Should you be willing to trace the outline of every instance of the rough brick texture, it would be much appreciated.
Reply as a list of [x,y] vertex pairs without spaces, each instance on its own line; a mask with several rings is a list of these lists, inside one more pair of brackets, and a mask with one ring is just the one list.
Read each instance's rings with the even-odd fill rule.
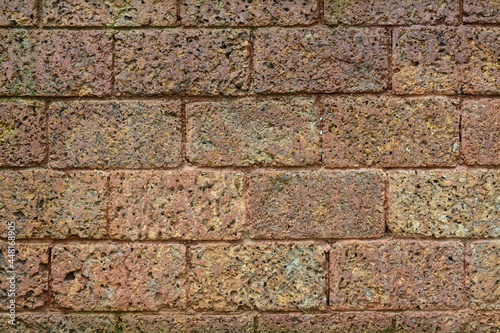
[[472,307],[477,309],[500,310],[500,241],[492,241],[490,242],[476,242],[472,243],[468,246],[467,265],[467,280],[471,303]]
[[0,3],[0,27],[5,26],[34,26],[38,22],[37,5],[37,0],[5,0]]
[[445,312],[423,313],[407,312],[397,316],[396,327],[396,332],[401,333],[441,332],[458,333],[477,333],[484,332],[490,333],[497,332],[500,325],[500,313],[490,312]]
[[22,313],[17,316],[16,326],[8,325],[6,315],[0,315],[0,330],[5,333],[15,333],[19,332],[28,333],[70,333],[74,332],[83,333],[107,333],[116,332],[117,322],[116,316],[112,315],[88,314],[68,314],[54,313],[50,314],[36,313]]
[[463,0],[464,14],[464,21],[472,23],[500,23],[500,3],[496,0]]

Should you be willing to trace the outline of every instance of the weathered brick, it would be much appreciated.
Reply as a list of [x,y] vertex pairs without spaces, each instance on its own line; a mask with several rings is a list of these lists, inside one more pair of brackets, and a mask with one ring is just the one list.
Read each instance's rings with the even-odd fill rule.
[[242,175],[235,172],[220,172],[214,171],[200,172],[194,171],[172,172],[159,171],[145,172],[116,172],[112,173],[110,183],[110,233],[112,237],[117,238],[134,240],[141,239],[184,239],[188,240],[199,239],[236,239],[241,238],[245,215],[245,207],[243,199],[243,182]]
[[330,254],[332,272],[330,278],[331,293],[330,302],[333,309],[364,310],[372,309],[377,310],[434,309],[458,308],[464,305],[463,267],[463,249],[461,244],[456,242],[400,241],[344,241],[334,244]]
[[187,30],[166,30],[126,31],[116,34],[116,57],[115,62],[116,74],[116,88],[120,94],[135,94],[148,95],[171,94],[177,93],[195,95],[233,95],[242,93],[248,89],[249,73],[249,33],[244,30],[200,30],[191,29]]
[[382,172],[362,171],[331,171],[317,172],[311,171],[287,172],[259,171],[251,174],[249,188],[249,228],[251,237],[280,239],[295,238],[328,238],[373,237],[382,236],[385,232],[383,203],[384,197],[384,176]]
[[500,310],[500,241],[492,241],[490,242],[474,242],[469,244],[467,250],[467,289],[468,287],[472,307],[477,309],[486,310]]
[[[106,236],[105,199],[107,177],[104,173],[89,171],[74,171],[65,173],[49,170],[33,170],[5,171],[0,172],[0,221],[15,221],[17,230],[17,238],[64,238],[75,236],[86,238],[102,238]],[[0,228],[0,237],[7,237],[7,223],[1,223]]]
[[37,10],[37,0],[5,0],[0,2],[0,26],[33,26],[37,23],[38,19]]
[[427,98],[404,98],[381,96],[342,96],[340,97],[329,97],[323,100],[324,109],[323,144],[323,161],[327,166],[338,167],[378,166],[387,167],[430,166],[455,166],[459,151],[459,113],[457,108],[458,100],[437,97]]
[[388,75],[388,62],[389,36],[387,31],[382,28],[317,28],[272,28],[260,29],[255,32],[254,55],[255,68],[253,89],[257,92],[271,92],[275,93],[298,92],[351,92],[382,91],[387,87]]
[[228,333],[253,333],[253,317],[248,315],[193,315],[189,316],[185,315],[152,315],[130,314],[122,317],[122,327],[124,333],[130,332],[139,333],[201,333],[205,332]]
[[23,166],[36,165],[43,161],[46,155],[46,140],[45,115],[43,103],[34,101],[10,100],[0,100],[0,166]]
[[500,99],[480,99],[476,100],[464,100],[462,106],[462,152],[467,164],[476,165],[500,165]]
[[225,0],[221,1],[215,0],[184,0],[181,5],[181,16],[184,25],[193,26],[252,26],[275,25],[287,26],[311,24],[316,21],[318,12],[317,1],[289,0],[259,0],[255,1],[237,0]]
[[395,29],[395,53],[393,65],[393,88],[396,93],[401,94],[407,93],[414,94],[437,93],[453,94],[457,93],[472,94],[494,94],[500,92],[500,64],[497,60],[500,56],[500,40],[499,35],[500,29],[493,27],[411,27]]
[[500,2],[497,0],[463,0],[464,17],[463,18],[464,22],[477,23],[500,23]]
[[500,199],[500,172],[496,170],[467,170],[463,171],[405,171],[390,173],[390,208],[388,218],[389,227],[394,234],[401,236],[457,237],[470,238],[500,237],[500,210],[498,206]]
[[[47,244],[38,244],[34,243],[26,244],[18,244],[15,245],[16,253],[14,258],[15,292],[16,310],[33,309],[44,306],[48,300],[48,284],[49,277],[48,273],[49,257],[49,248]],[[3,311],[7,311],[7,306],[11,299],[8,294],[11,284],[11,280],[6,280],[12,276],[10,265],[9,247],[5,240],[0,243],[0,304]]]
[[319,136],[317,125],[319,119],[314,104],[314,99],[289,97],[260,100],[248,98],[235,101],[209,102],[200,102],[187,105],[188,122],[187,127],[187,150],[188,158],[192,163],[210,166],[233,165],[237,166],[260,165],[286,165],[297,166],[318,163],[320,159]]
[[43,12],[43,23],[47,26],[152,26],[170,26],[175,25],[177,21],[176,0],[164,0],[160,1],[150,0],[110,1],[103,2],[99,1],[69,0],[62,2],[58,0],[42,0]]
[[178,165],[181,160],[181,123],[180,116],[181,106],[180,101],[122,101],[116,102],[100,101],[53,102],[49,108],[49,120],[51,151],[50,165],[57,168],[64,167],[91,167],[104,168],[113,167],[146,168],[172,166]]
[[459,1],[455,0],[426,0],[420,1],[404,0],[325,0],[325,19],[328,24],[364,25],[368,24],[381,25],[400,25],[423,24],[457,24],[460,14]]
[[51,269],[53,297],[57,307],[88,311],[99,310],[145,311],[173,307],[179,307],[185,304],[186,297],[184,289],[186,272],[185,261],[185,249],[184,245],[146,244],[80,244],[78,245],[59,245],[54,247],[52,253],[52,271]]
[[191,305],[196,309],[210,309],[224,311],[231,311],[241,309],[277,310],[293,310],[320,309],[325,307],[326,303],[325,274],[325,254],[322,246],[311,243],[294,244],[272,243],[236,245],[205,244],[192,247],[192,269],[190,289],[190,295]]

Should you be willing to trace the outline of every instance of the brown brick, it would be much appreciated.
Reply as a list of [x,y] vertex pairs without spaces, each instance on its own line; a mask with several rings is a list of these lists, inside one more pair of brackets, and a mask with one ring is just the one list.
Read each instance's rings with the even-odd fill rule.
[[481,99],[477,100],[464,100],[462,106],[462,152],[467,164],[476,165],[500,165],[500,99]]
[[401,236],[460,237],[467,238],[500,237],[500,225],[498,204],[500,197],[500,172],[493,170],[467,170],[465,171],[406,171],[391,173],[390,178],[390,209],[388,219],[389,226],[394,234]]
[[195,315],[191,316],[183,315],[151,315],[131,314],[122,317],[122,325],[124,333],[130,332],[139,333],[201,333],[205,332],[226,333],[253,333],[253,317],[246,315]]
[[164,0],[160,1],[150,0],[108,1],[104,2],[100,1],[68,0],[61,2],[58,0],[42,0],[43,10],[43,24],[49,26],[170,26],[175,25],[177,21],[176,0]]
[[12,298],[9,296],[11,285],[11,280],[6,280],[13,275],[9,266],[11,265],[10,261],[14,258],[15,294],[16,310],[33,309],[41,307],[45,305],[48,299],[48,284],[49,277],[48,273],[49,255],[49,248],[47,244],[38,244],[34,243],[26,244],[15,244],[16,255],[13,258],[9,256],[10,247],[6,241],[0,241],[0,304],[3,311],[7,311],[7,306]]
[[157,30],[127,31],[121,32],[116,35],[116,87],[119,93],[124,95],[133,94],[148,95],[171,94],[210,95],[233,95],[242,93],[248,89],[249,73],[249,33],[244,30],[203,30],[191,29],[189,30]]
[[191,305],[196,309],[210,309],[224,311],[232,311],[240,309],[279,310],[295,310],[320,309],[326,306],[325,273],[325,256],[323,246],[310,243],[293,244],[273,243],[239,245],[205,244],[192,247],[191,263],[193,268],[191,277],[190,292]]
[[49,109],[50,116],[49,120],[51,148],[50,165],[57,168],[66,167],[89,167],[106,168],[111,167],[134,168],[145,168],[175,166],[181,162],[181,123],[180,116],[181,106],[180,101],[121,101],[117,102],[101,101],[52,102]]
[[463,18],[464,22],[479,23],[500,23],[500,2],[497,0],[463,0],[464,17]]
[[457,24],[460,14],[459,1],[455,0],[426,0],[420,1],[404,0],[325,0],[325,20],[329,24],[365,25],[369,24],[380,25],[400,25],[423,24]]
[[[65,173],[49,170],[38,169],[34,170],[4,171],[0,173],[0,220],[7,221],[15,221],[18,233],[16,238],[64,238],[75,236],[86,238],[102,238],[106,236],[105,199],[107,177],[104,173],[89,171],[74,171]],[[7,224],[3,222],[0,226],[0,235],[6,238],[7,230]]]
[[427,98],[404,98],[381,96],[342,96],[340,97],[329,97],[323,100],[324,109],[323,146],[323,161],[327,166],[336,167],[351,167],[370,166],[393,167],[426,166],[455,166],[459,151],[459,113],[457,109],[458,100],[437,97]]
[[401,94],[407,93],[414,94],[437,93],[453,94],[457,93],[474,94],[494,94],[500,92],[500,66],[498,62],[500,55],[500,40],[499,35],[500,29],[493,27],[411,27],[409,28],[396,28],[395,33],[395,55],[393,65],[393,88],[396,93]]
[[5,0],[0,2],[0,26],[33,26],[37,23],[38,19],[37,10],[37,0]]
[[366,310],[443,309],[452,308],[458,308],[464,305],[463,266],[463,249],[461,244],[457,242],[404,241],[345,241],[334,244],[330,255],[330,265],[332,269],[330,280],[331,292],[330,303],[333,309]]
[[46,140],[45,115],[43,103],[34,101],[10,100],[0,100],[0,166],[26,166],[39,164],[45,159],[46,153]]
[[276,25],[286,26],[311,24],[315,22],[317,18],[318,7],[316,1],[290,0],[259,0],[255,1],[237,0],[225,0],[221,1],[215,0],[183,0],[181,6],[181,13],[183,24],[190,26],[253,26]]
[[111,310],[133,311],[138,310],[146,311],[172,307],[179,307],[185,304],[186,297],[184,289],[186,272],[185,261],[185,247],[181,245],[149,244],[81,244],[77,245],[59,245],[54,247],[52,254],[52,281],[53,297],[57,307],[88,311]]
[[260,29],[255,32],[254,55],[255,66],[253,87],[256,92],[286,93],[291,92],[351,92],[382,91],[387,87],[388,73],[388,59],[389,37],[388,32],[381,28],[327,28],[318,27],[293,29],[281,28],[272,28]]
[[220,239],[236,239],[241,238],[245,215],[245,207],[243,199],[243,182],[242,175],[235,172],[221,172],[215,171],[199,172],[195,171],[171,172],[160,171],[144,172],[133,172],[112,172],[110,183],[110,233],[112,237],[117,238],[134,240],[141,239],[184,239],[188,240],[203,239],[211,240]]
[[330,238],[373,237],[382,236],[385,231],[383,211],[384,185],[384,176],[381,172],[363,171],[332,171],[316,172],[312,171],[288,172],[279,172],[259,171],[251,174],[249,188],[249,228],[251,237],[260,238],[288,239],[293,238]]
[[468,244],[467,261],[467,289],[468,287],[472,307],[477,309],[486,310],[500,310],[500,241],[484,242],[476,242]]
[[320,163],[319,132],[316,124],[319,120],[314,104],[314,99],[289,97],[261,100],[247,98],[235,101],[209,102],[200,102],[187,105],[188,118],[187,131],[187,152],[189,161],[196,164],[211,166],[232,165],[238,166],[259,165],[285,165],[296,166]]

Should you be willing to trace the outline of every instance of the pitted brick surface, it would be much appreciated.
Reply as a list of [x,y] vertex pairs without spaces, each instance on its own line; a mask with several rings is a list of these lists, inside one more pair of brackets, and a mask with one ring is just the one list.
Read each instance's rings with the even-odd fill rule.
[[71,333],[75,332],[82,333],[107,333],[116,332],[117,317],[115,315],[85,314],[68,314],[54,313],[50,314],[38,313],[22,313],[17,315],[15,327],[7,323],[8,319],[6,315],[0,315],[0,330],[5,333],[15,333],[19,332],[28,333]]
[[472,307],[479,310],[500,310],[500,241],[492,241],[490,242],[476,242],[469,244],[467,251],[467,285],[469,292]]
[[464,22],[477,23],[500,23],[500,3],[496,0],[463,0],[464,18]]
[[395,332],[400,333],[442,332],[459,333],[493,333],[497,331],[500,326],[500,312],[469,312],[463,311],[455,312],[433,312],[429,313],[407,312],[397,315],[396,326]]
[[37,5],[37,0],[5,0],[0,3],[0,26],[34,26],[38,22]]

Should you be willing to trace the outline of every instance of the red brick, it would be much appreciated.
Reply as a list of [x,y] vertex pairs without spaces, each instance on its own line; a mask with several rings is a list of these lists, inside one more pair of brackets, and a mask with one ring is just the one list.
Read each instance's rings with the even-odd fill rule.
[[389,36],[387,30],[380,28],[317,28],[270,28],[260,29],[255,32],[254,55],[254,82],[253,89],[257,92],[285,93],[294,92],[357,92],[382,91],[387,87],[388,73],[388,62]]
[[427,98],[404,98],[381,96],[342,96],[340,97],[328,97],[323,100],[324,109],[323,144],[323,161],[327,166],[336,167],[350,167],[371,166],[388,167],[431,166],[455,166],[459,151],[459,113],[457,109],[458,100],[437,97]]
[[181,123],[180,116],[181,106],[179,101],[163,101],[121,101],[117,102],[101,101],[86,101],[56,102],[51,104],[49,110],[50,116],[49,120],[51,148],[50,165],[55,168],[78,167],[107,168],[111,167],[132,168],[146,168],[176,166],[181,162]]
[[396,328],[395,332],[402,333],[442,332],[443,333],[476,333],[485,332],[492,333],[497,332],[500,325],[500,313],[486,312],[480,313],[462,311],[458,312],[426,312],[422,313],[414,312],[409,312],[397,315]]
[[115,58],[116,74],[116,88],[120,94],[127,95],[131,94],[148,95],[173,94],[206,95],[235,95],[240,94],[248,89],[249,77],[249,33],[244,30],[202,30],[190,29],[188,30],[163,30],[129,31],[120,32],[116,36]]
[[319,119],[314,104],[314,99],[288,97],[260,100],[249,98],[218,102],[200,102],[187,105],[188,122],[187,127],[187,152],[189,161],[195,164],[214,166],[232,165],[237,166],[260,165],[306,165],[320,162],[319,133],[317,126]]
[[474,165],[500,165],[500,99],[480,99],[476,100],[464,100],[462,106],[462,152],[467,164]]
[[394,310],[417,309],[442,309],[459,308],[463,306],[465,302],[463,280],[463,249],[461,244],[456,242],[400,241],[345,241],[334,244],[330,254],[330,264],[331,270],[330,283],[331,291],[330,304],[333,309],[346,310]]
[[242,230],[245,219],[245,207],[243,199],[243,182],[242,175],[235,172],[227,172],[209,171],[205,172],[189,171],[173,172],[157,171],[133,172],[112,172],[110,183],[110,204],[109,208],[110,222],[110,235],[115,238],[135,240],[140,239],[183,239],[190,240],[205,239],[209,240],[224,239],[239,239],[242,235]]
[[259,171],[251,174],[249,188],[249,228],[251,237],[260,238],[288,239],[292,238],[328,238],[375,237],[382,236],[385,231],[383,211],[384,185],[384,176],[381,172],[361,171],[333,171],[315,172],[311,171],[289,172],[279,172]]
[[463,0],[463,4],[464,16],[463,18],[464,22],[475,23],[500,23],[500,3],[496,0]]
[[37,0],[5,0],[0,3],[0,26],[33,26],[37,23],[38,19],[37,10]]
[[469,292],[472,308],[484,310],[500,310],[500,241],[492,241],[488,242],[474,242],[469,244],[467,250],[467,287]]
[[39,164],[45,159],[46,153],[46,142],[45,113],[43,103],[35,101],[9,100],[0,100],[0,166],[27,166]]
[[52,271],[51,269],[53,297],[57,307],[88,311],[113,310],[130,311],[139,310],[144,311],[183,306],[186,300],[184,288],[186,271],[185,262],[185,249],[183,245],[145,244],[79,244],[77,245],[58,245],[53,248],[52,255]]

